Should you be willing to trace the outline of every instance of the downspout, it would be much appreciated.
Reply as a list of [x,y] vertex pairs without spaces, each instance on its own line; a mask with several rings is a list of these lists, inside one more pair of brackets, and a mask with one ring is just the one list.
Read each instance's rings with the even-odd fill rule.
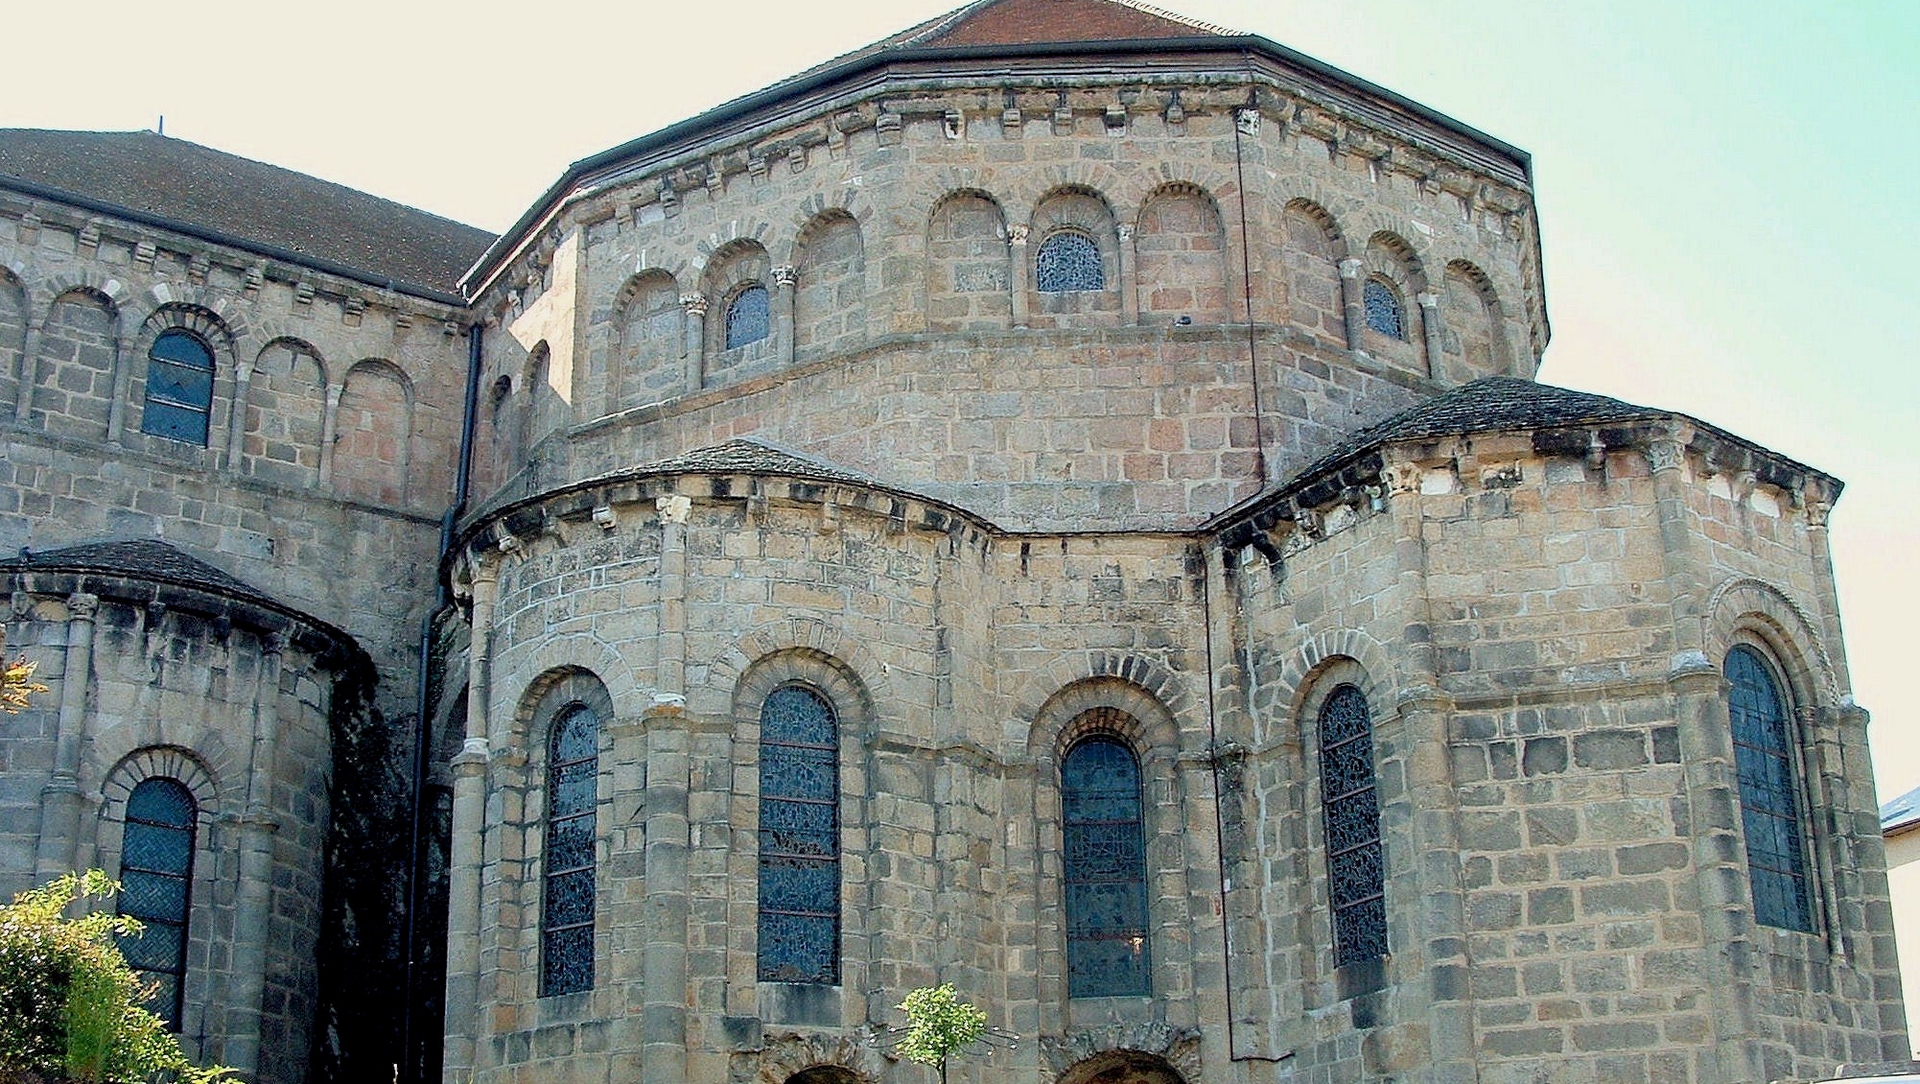
[[[1241,111],[1251,110],[1258,116],[1257,86],[1249,90],[1248,104],[1234,111],[1233,122],[1236,179],[1242,254],[1243,303],[1247,321],[1247,351],[1253,403],[1256,444],[1256,461],[1261,489],[1269,484],[1263,412],[1259,382],[1249,240],[1248,211],[1240,119]],[[1247,72],[1250,82],[1254,77],[1252,55],[1247,54]]]
[[413,760],[404,952],[405,969],[401,1059],[403,1080],[417,1083],[420,1069],[414,1050],[418,1001],[418,940],[423,888],[422,884],[424,796],[432,755],[431,727],[428,716],[431,694],[429,667],[435,621],[451,601],[443,570],[457,520],[465,512],[469,497],[478,394],[482,364],[482,326],[476,323],[468,328],[468,366],[454,500],[442,516],[436,563],[436,604],[422,619],[418,652],[417,721]]

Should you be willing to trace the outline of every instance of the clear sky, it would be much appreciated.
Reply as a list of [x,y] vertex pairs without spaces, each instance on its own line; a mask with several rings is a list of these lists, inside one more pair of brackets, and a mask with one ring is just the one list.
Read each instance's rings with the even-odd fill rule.
[[[1833,516],[1833,538],[1856,695],[1870,711],[1882,800],[1920,784],[1916,697],[1898,678],[1919,638],[1920,492],[1912,438],[1920,437],[1920,121],[1920,3],[1913,0],[1610,0],[1160,0],[1189,16],[1263,35],[1402,93],[1530,151],[1534,157],[1553,335],[1541,379],[1693,414],[1843,478],[1849,485]],[[328,178],[498,231],[508,225],[570,163],[939,13],[961,0],[733,0],[726,4],[345,0],[319,5],[105,0],[80,6],[16,0],[4,17],[9,44],[0,126],[144,129],[165,114],[167,133]]]

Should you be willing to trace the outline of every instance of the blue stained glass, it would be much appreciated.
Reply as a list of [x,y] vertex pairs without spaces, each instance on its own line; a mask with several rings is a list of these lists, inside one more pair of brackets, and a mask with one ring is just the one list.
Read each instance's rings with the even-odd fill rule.
[[1391,338],[1405,340],[1403,308],[1400,300],[1389,286],[1377,280],[1369,279],[1363,285],[1363,299],[1367,324],[1372,329]]
[[1044,293],[1104,290],[1104,266],[1097,242],[1088,234],[1075,230],[1061,230],[1050,235],[1041,243],[1035,258],[1036,289]]
[[181,1017],[197,811],[197,803],[184,785],[174,779],[155,777],[137,784],[127,799],[120,878],[123,887],[118,900],[118,913],[138,919],[144,927],[142,934],[118,938],[123,953],[142,978],[156,987],[146,1006],[176,1031]]
[[1384,895],[1385,870],[1374,768],[1370,710],[1363,693],[1351,684],[1337,686],[1323,703],[1318,720],[1319,752],[1329,888],[1337,966],[1383,956],[1388,952]]
[[766,339],[770,333],[769,293],[764,286],[756,284],[744,289],[734,296],[727,309],[725,317],[725,349],[731,349]]
[[204,343],[192,334],[178,330],[166,332],[157,337],[150,350],[141,426],[142,432],[205,446],[207,442],[212,395],[213,355]]
[[837,719],[827,701],[809,688],[793,685],[777,689],[763,702],[759,751],[758,977],[765,981],[832,983],[839,982],[840,870]]
[[1061,783],[1069,991],[1075,997],[1144,995],[1150,992],[1148,906],[1140,767],[1131,750],[1115,738],[1100,736],[1079,741],[1068,753],[1061,766]]
[[593,928],[596,899],[597,806],[599,719],[588,707],[574,703],[555,718],[550,736],[547,790],[548,820],[545,838],[542,916],[541,996],[553,996],[591,989],[594,984]]
[[1783,698],[1767,663],[1751,648],[1737,645],[1728,654],[1724,668],[1731,690],[1729,706],[1744,831],[1756,921],[1766,925],[1807,932],[1813,929],[1811,900],[1797,792],[1791,758],[1793,745]]

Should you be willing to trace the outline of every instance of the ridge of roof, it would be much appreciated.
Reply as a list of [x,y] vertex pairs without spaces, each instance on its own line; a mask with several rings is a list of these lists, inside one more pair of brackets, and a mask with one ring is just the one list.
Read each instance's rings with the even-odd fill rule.
[[493,233],[338,183],[177,138],[146,131],[104,132],[0,127],[0,186],[9,182],[106,205],[142,220],[154,217],[283,251],[287,257],[354,269],[378,280],[452,293],[461,274],[496,239]]

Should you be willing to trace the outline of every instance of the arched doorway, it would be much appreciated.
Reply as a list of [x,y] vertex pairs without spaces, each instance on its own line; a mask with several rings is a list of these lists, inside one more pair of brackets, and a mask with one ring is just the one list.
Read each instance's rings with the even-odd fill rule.
[[1139,1051],[1115,1050],[1095,1055],[1078,1062],[1060,1075],[1057,1084],[1187,1084],[1184,1079],[1163,1057]]
[[787,1078],[785,1084],[860,1084],[859,1078],[851,1071],[838,1066],[824,1065],[806,1069]]

